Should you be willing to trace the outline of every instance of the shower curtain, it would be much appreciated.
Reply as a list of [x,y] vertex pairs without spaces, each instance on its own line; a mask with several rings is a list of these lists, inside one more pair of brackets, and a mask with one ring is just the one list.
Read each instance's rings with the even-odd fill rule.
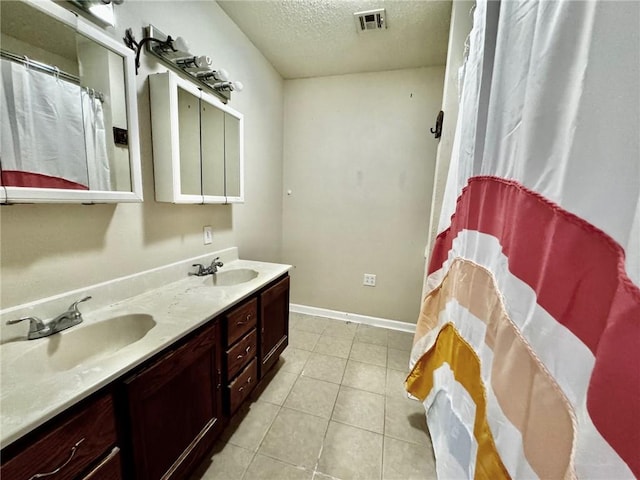
[[406,389],[424,403],[440,478],[595,478],[620,479],[640,477],[640,170],[640,2],[478,1],[475,9],[453,151],[437,239],[429,262],[426,293],[419,316]]
[[[81,87],[50,74],[38,71],[25,65],[2,59],[1,63],[0,102],[0,157],[2,172],[2,184],[8,186],[51,188],[109,190],[110,181],[102,107],[100,101]],[[91,173],[87,170],[91,164]]]
[[89,188],[92,190],[111,191],[111,187],[110,168],[106,144],[106,134],[102,101],[96,96],[94,91],[84,88],[81,91],[83,120]]

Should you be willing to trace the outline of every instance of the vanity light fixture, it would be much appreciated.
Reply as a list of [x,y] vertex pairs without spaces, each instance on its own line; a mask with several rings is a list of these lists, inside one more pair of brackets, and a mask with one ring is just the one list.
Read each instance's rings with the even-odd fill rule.
[[179,58],[175,60],[176,65],[190,72],[195,72],[210,71],[211,69],[212,61],[210,57],[204,55],[202,56],[192,56],[184,58]]
[[96,19],[108,25],[115,26],[115,22],[114,5],[121,5],[125,0],[69,0],[70,3],[81,9],[93,17],[92,19]]
[[127,46],[136,52],[136,73],[138,73],[140,55],[145,44],[149,53],[153,54],[170,67],[184,74],[201,87],[213,93],[225,103],[229,102],[232,91],[241,91],[243,87],[242,83],[237,81],[229,81],[229,76],[225,69],[213,69],[211,57],[204,55],[195,55],[189,52],[188,44],[180,37],[174,38],[163,33],[150,24],[145,30],[145,38],[138,42],[134,37],[131,29],[127,29],[124,41]]
[[224,82],[216,82],[211,85],[215,90],[220,91],[242,91],[244,87],[242,83],[238,81],[226,81]]
[[203,72],[199,72],[196,74],[197,78],[205,82],[208,82],[212,80],[217,81],[225,81],[229,80],[228,72],[224,69],[217,70],[212,70]]
[[143,47],[150,42],[154,42],[157,44],[150,47],[160,55],[172,53],[174,54],[184,52],[188,52],[188,47],[185,41],[180,37],[174,39],[169,35],[163,40],[148,36],[137,42],[132,32],[131,28],[126,29],[124,41],[125,45],[136,52],[135,62],[136,74],[138,74],[138,70],[140,66],[140,55]]

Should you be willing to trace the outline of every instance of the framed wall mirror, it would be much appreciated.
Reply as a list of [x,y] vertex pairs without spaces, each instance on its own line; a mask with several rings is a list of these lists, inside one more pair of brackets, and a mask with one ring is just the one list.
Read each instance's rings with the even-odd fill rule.
[[0,1],[1,51],[0,116],[0,193],[3,203],[97,203],[142,201],[138,124],[133,52],[90,23],[49,0]]

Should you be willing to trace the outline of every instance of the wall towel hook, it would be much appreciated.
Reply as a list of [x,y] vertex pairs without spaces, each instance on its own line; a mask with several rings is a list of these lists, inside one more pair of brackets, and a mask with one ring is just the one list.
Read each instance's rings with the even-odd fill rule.
[[436,121],[435,130],[433,129],[435,128],[430,128],[430,132],[433,134],[436,139],[441,137],[442,132],[443,120],[444,112],[441,110],[438,114]]

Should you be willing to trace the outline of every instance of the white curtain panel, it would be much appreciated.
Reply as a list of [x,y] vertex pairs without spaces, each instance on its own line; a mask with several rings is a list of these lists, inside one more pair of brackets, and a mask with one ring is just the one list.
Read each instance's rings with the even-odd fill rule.
[[1,150],[2,169],[43,175],[67,180],[88,187],[88,179],[81,95],[81,87],[52,75],[34,70],[25,65],[3,59],[1,63],[2,79],[0,86]]
[[111,184],[110,167],[106,144],[106,134],[102,101],[91,91],[84,88],[81,90],[82,98],[83,121],[85,134],[86,156],[89,180],[89,190],[111,191]]

